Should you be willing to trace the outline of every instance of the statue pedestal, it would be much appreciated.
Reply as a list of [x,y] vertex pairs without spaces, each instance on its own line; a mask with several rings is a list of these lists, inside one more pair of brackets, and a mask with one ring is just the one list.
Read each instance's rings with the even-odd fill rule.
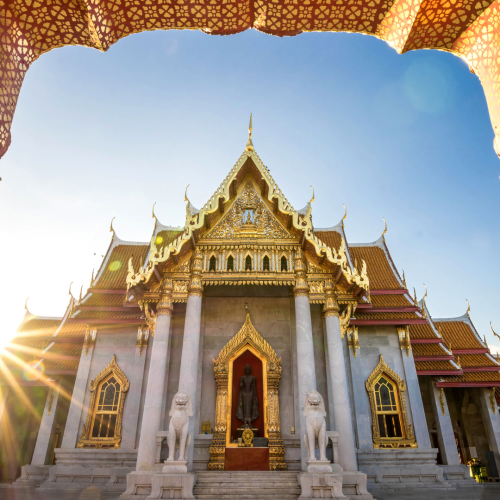
[[[343,481],[342,474],[324,473],[309,473],[300,473],[298,476],[298,480],[301,487],[301,494],[299,499],[314,498],[323,498],[346,499],[348,498],[342,493],[342,483]],[[328,467],[324,461],[325,465],[317,467]]]
[[[189,499],[194,499],[193,491],[195,479],[196,478],[195,474],[181,473],[164,473],[160,474],[156,474],[151,477],[151,493],[146,499],[162,499],[166,498]],[[168,469],[169,468],[165,466],[163,470]]]
[[315,461],[307,461],[308,466],[307,471],[312,474],[325,474],[323,473],[329,474],[333,473],[332,465],[329,460],[317,460]]
[[163,475],[164,474],[179,474],[177,473],[186,474],[187,472],[187,461],[168,461],[168,460],[163,463],[165,464],[162,470]]

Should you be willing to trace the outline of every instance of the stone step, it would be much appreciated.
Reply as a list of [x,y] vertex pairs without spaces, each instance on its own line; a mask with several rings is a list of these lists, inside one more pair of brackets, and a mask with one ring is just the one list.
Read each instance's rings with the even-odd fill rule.
[[220,494],[216,495],[210,494],[203,494],[195,493],[196,499],[205,500],[217,500],[221,499],[228,500],[257,500],[261,499],[278,500],[296,500],[299,494],[286,494],[280,493],[275,495],[249,494],[240,494],[236,497],[232,494]]
[[281,479],[275,478],[264,478],[261,480],[255,480],[252,478],[229,478],[225,479],[219,478],[200,478],[198,475],[197,483],[224,484],[238,484],[242,482],[253,484],[256,482],[262,482],[276,484],[281,484],[285,485],[290,484],[297,484],[297,478],[285,478]]

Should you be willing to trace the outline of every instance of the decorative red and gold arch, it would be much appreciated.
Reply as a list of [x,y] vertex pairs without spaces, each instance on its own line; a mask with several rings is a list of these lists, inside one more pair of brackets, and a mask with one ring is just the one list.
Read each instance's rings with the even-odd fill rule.
[[210,34],[225,35],[238,33],[251,28],[276,36],[291,36],[311,31],[352,32],[373,35],[385,41],[400,53],[421,49],[436,49],[448,51],[463,58],[480,79],[483,85],[495,133],[494,149],[500,155],[500,29],[500,0],[221,0],[0,0],[1,55],[0,60],[1,99],[0,104],[0,157],[7,151],[11,140],[10,129],[19,94],[26,71],[39,56],[51,49],[67,45],[81,45],[105,51],[114,43],[128,35],[144,31],[162,29],[197,29]]

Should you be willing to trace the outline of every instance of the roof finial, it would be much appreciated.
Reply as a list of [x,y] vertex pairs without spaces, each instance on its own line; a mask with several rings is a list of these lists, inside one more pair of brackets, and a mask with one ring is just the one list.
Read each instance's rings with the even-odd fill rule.
[[185,196],[184,200],[185,202],[189,202],[189,200],[187,196],[187,190],[189,186],[189,184],[188,184],[185,190]]
[[418,307],[418,302],[417,295],[415,287],[414,288],[414,302]]
[[157,222],[157,218],[155,214],[154,210],[156,203],[156,201],[153,205],[152,210],[152,218],[156,219],[155,220],[155,222]]
[[28,297],[25,302],[25,307],[24,305],[25,310],[29,312],[28,309],[27,305],[29,298],[30,297]]
[[245,150],[248,151],[254,151],[254,148],[252,140],[252,129],[253,131],[252,122],[252,114],[250,114],[249,131],[249,137]]
[[490,327],[494,335],[498,337],[500,341],[500,335],[495,332],[492,326],[491,320],[490,322]]
[[72,297],[71,287],[73,282],[72,281],[69,287],[69,292],[68,292],[71,297]]
[[425,293],[421,300],[422,300],[423,303],[424,301],[424,300],[426,297],[428,293],[427,288],[425,284],[425,283],[423,284],[425,288]]
[[90,285],[90,288],[92,288],[94,283],[94,270],[93,268],[92,273]]
[[80,304],[82,300],[82,296],[83,286],[82,284],[80,291],[78,302],[78,304]]
[[110,228],[110,232],[114,233],[113,234],[112,238],[116,237],[115,236],[115,231],[113,227],[113,221],[115,218],[114,216],[111,221]]
[[345,211],[344,217],[343,215],[341,222],[342,222],[342,226],[344,229],[344,221],[347,217],[347,211],[346,206],[347,205],[343,204]]
[[310,186],[312,190],[312,197],[309,203],[309,204],[313,202],[315,202],[314,189],[312,186]]
[[468,300],[469,299],[466,299],[468,306],[466,313],[469,317],[470,309],[470,304]]
[[405,287],[406,288],[407,288],[407,284],[406,283],[404,270],[402,270],[402,275],[403,273],[402,280],[403,284]]
[[385,242],[385,234],[387,234],[387,223],[384,217],[383,218],[385,225],[384,232],[383,230],[382,236]]

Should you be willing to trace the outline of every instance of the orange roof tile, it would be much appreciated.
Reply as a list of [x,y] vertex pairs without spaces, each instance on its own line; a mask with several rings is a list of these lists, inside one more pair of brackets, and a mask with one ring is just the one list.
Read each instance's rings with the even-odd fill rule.
[[123,306],[125,299],[125,295],[119,294],[91,293],[89,297],[82,300],[81,306],[90,307],[106,307],[104,306],[112,307],[116,307]]
[[374,308],[383,307],[415,307],[415,302],[411,301],[404,295],[394,295],[371,295],[370,299],[372,304]]
[[357,310],[355,313],[355,318],[358,319],[388,320],[399,319],[425,319],[423,317],[412,312],[376,313],[370,313],[369,310]]
[[417,325],[410,325],[410,339],[417,339],[438,338],[438,337],[432,328],[431,324],[421,324]]
[[11,344],[17,344],[38,349],[46,347],[47,341],[55,332],[61,322],[61,318],[46,318],[33,315],[27,312],[25,318],[17,330],[16,335],[11,341]]
[[[413,356],[448,356],[450,355],[448,351],[443,349],[439,344],[412,344]],[[410,336],[411,339],[411,333]]]
[[155,239],[155,243],[158,250],[160,250],[167,246],[175,240],[179,235],[183,233],[183,228],[177,230],[163,230],[158,232]]
[[470,367],[495,366],[500,369],[500,365],[491,360],[492,359],[485,354],[460,354],[459,357],[461,366],[465,368]]
[[349,249],[353,262],[356,258],[359,266],[364,259],[367,265],[367,272],[370,283],[370,289],[374,290],[379,289],[403,289],[394,273],[383,249],[376,246],[350,246]]
[[416,361],[415,364],[417,371],[432,370],[441,370],[445,371],[448,370],[453,371],[457,371],[457,368],[449,361]]
[[477,337],[470,325],[463,321],[458,320],[456,321],[444,321],[434,320],[434,324],[438,327],[442,335],[446,345],[450,345],[451,343],[452,350],[459,349],[477,349],[484,348],[484,346]]
[[500,382],[500,372],[494,371],[490,372],[467,372],[462,375],[449,377],[447,376],[445,382]]
[[335,250],[338,251],[340,247],[342,237],[337,231],[332,230],[328,231],[315,231],[314,234],[316,236],[324,243]]

